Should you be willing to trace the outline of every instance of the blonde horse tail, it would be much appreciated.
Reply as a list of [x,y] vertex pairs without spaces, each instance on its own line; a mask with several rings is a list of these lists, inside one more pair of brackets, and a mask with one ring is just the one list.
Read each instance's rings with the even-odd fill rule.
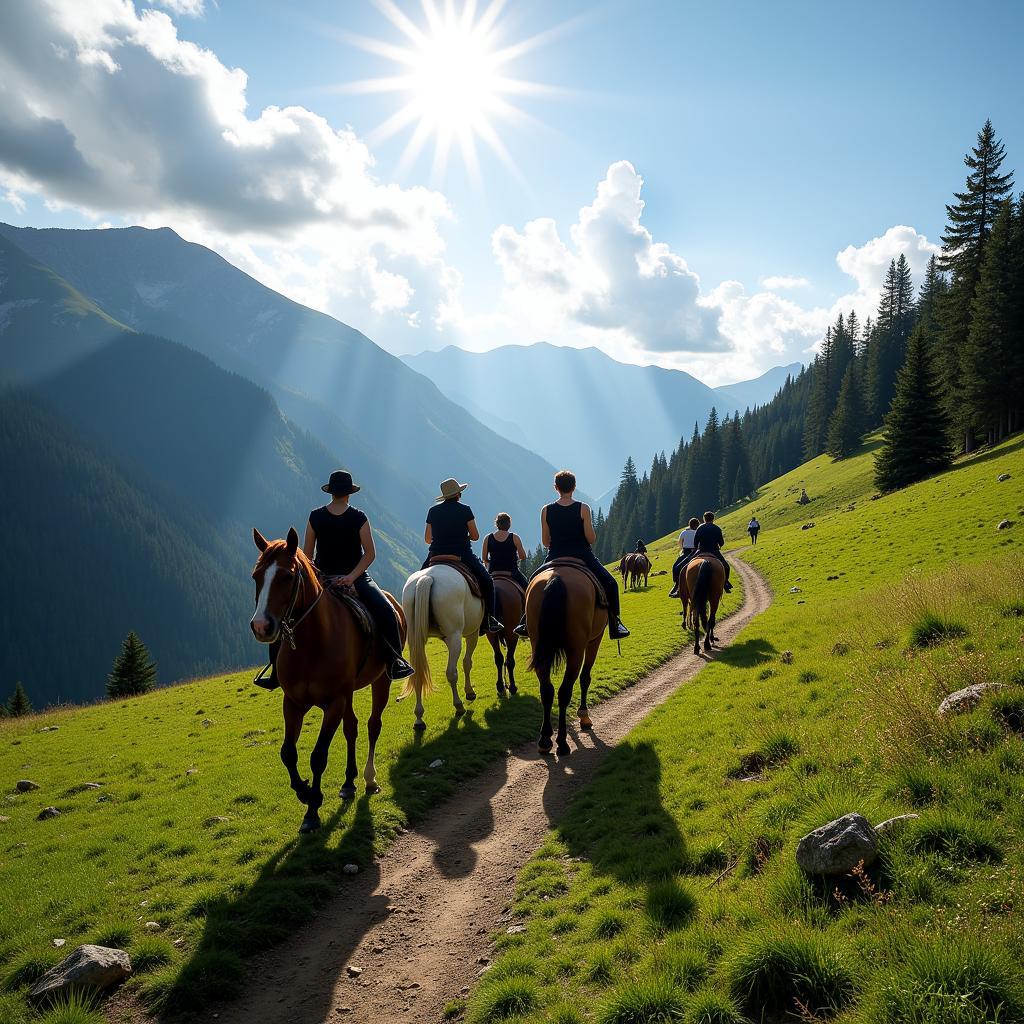
[[429,634],[430,612],[430,595],[432,584],[432,577],[426,573],[417,579],[414,593],[413,612],[409,626],[409,639],[410,661],[415,673],[406,679],[402,698],[415,691],[418,695],[432,693],[432,678],[428,659],[426,653],[426,645]]

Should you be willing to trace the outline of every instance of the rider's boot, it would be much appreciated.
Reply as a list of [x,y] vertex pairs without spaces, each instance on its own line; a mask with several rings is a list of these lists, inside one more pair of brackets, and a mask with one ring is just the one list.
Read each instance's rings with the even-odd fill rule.
[[488,615],[487,618],[486,632],[491,633],[501,633],[504,629],[504,625],[493,615]]
[[278,640],[270,644],[268,665],[255,677],[254,684],[269,691],[277,689],[280,685],[276,677],[276,658],[280,648],[280,641]]
[[387,673],[390,680],[395,681],[409,677],[415,674],[415,670],[407,660],[400,656],[393,659],[388,668]]
[[668,595],[671,598],[679,598],[678,588],[678,584],[674,584]]
[[513,632],[521,638],[528,638],[527,621],[525,613],[524,614],[518,625],[514,627]]
[[609,632],[611,639],[616,640],[624,639],[630,636],[630,632],[618,618],[614,616],[609,616]]

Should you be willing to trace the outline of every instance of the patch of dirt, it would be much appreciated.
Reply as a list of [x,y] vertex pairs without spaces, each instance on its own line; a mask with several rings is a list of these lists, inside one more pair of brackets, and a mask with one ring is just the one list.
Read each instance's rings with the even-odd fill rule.
[[[225,1024],[319,1024],[346,1020],[366,1024],[395,1020],[437,1024],[445,1005],[471,989],[492,954],[491,935],[513,923],[505,910],[513,895],[514,879],[578,790],[590,779],[605,754],[678,687],[695,676],[708,659],[685,650],[629,688],[592,708],[593,732],[571,732],[572,757],[559,759],[539,755],[533,740],[465,784],[461,791],[398,840],[371,868],[352,878],[338,897],[325,906],[314,921],[281,946],[252,962],[248,993],[237,1002],[212,1008],[201,1016]],[[771,602],[770,588],[752,568],[737,558],[732,563],[743,579],[745,602],[739,610],[719,624],[717,632],[724,645]]]

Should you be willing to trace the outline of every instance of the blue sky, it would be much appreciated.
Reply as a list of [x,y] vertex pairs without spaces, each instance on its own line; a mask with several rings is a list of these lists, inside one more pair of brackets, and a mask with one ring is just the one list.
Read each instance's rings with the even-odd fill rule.
[[[887,259],[904,250],[920,268],[940,238],[945,204],[963,181],[962,156],[986,117],[991,117],[1014,165],[1024,148],[1021,74],[1014,50],[1024,30],[1024,7],[1016,3],[644,3],[508,2],[498,19],[495,46],[551,34],[506,66],[507,75],[552,87],[553,93],[513,98],[532,121],[494,124],[518,172],[482,147],[478,184],[455,153],[442,177],[432,173],[429,151],[406,169],[399,162],[412,128],[380,142],[372,134],[404,101],[394,93],[358,94],[335,87],[395,73],[393,63],[352,43],[353,35],[407,44],[381,5],[362,1],[166,0],[158,16],[115,0],[96,0],[90,21],[73,2],[14,0],[0,11],[0,92],[17,93],[26,111],[0,130],[0,218],[31,224],[169,223],[187,237],[209,244],[262,279],[359,327],[396,353],[455,343],[476,349],[510,341],[598,345],[618,358],[682,366],[715,384],[806,355],[829,318],[840,308],[871,309]],[[53,144],[26,158],[29,121],[42,109],[60,123],[109,187],[73,178],[69,157]],[[302,109],[298,121],[225,154],[215,137],[269,107]],[[377,211],[394,200],[399,232],[337,227],[347,188]],[[284,160],[295,164],[267,193],[299,188],[323,216],[314,224],[290,195],[282,215],[265,195],[248,211],[236,199],[262,190]],[[83,78],[77,103],[55,95],[43,41]],[[100,104],[123,126],[146,122],[131,148],[108,167],[100,154],[118,150],[119,138],[104,138]],[[333,130],[352,129],[347,149],[324,158],[323,123]],[[184,146],[204,175],[166,172]],[[420,25],[427,21],[419,1],[396,4]],[[149,158],[158,186],[144,188]],[[352,152],[367,159],[351,174]]]

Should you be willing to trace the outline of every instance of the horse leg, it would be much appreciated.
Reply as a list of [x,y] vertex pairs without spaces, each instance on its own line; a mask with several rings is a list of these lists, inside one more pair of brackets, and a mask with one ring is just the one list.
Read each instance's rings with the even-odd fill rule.
[[377,782],[375,768],[375,747],[382,728],[382,712],[387,705],[390,691],[390,681],[386,675],[381,675],[372,685],[372,696],[371,711],[367,724],[369,743],[368,757],[364,771],[364,780],[367,794],[375,794],[380,792],[380,788]]
[[581,693],[579,711],[580,729],[591,730],[593,723],[589,714],[588,697],[592,667],[596,660],[601,641],[601,636],[588,643],[580,678]]
[[702,609],[693,603],[691,613],[693,622],[694,636],[694,654],[700,654],[701,625],[701,619]]
[[476,694],[471,681],[471,673],[473,661],[473,657],[479,638],[479,634],[475,631],[465,638],[465,653],[463,658],[464,688],[466,701],[473,702],[476,698]]
[[323,802],[321,781],[327,765],[330,745],[339,726],[351,703],[350,696],[346,693],[336,698],[324,712],[320,732],[310,756],[310,765],[312,776],[310,798],[307,804],[307,812],[300,827],[300,835],[320,829],[321,824],[318,812]]
[[718,602],[713,597],[710,603],[710,610],[707,629],[707,635],[705,643],[705,650],[710,650],[712,644],[718,642],[714,632]]
[[549,753],[553,745],[551,737],[553,732],[551,721],[551,713],[554,696],[554,688],[551,682],[549,671],[539,672],[539,688],[543,712],[543,718],[540,736],[538,740],[538,748],[541,753]]
[[499,696],[505,695],[506,690],[504,676],[504,670],[505,660],[501,648],[501,642],[493,635],[489,635],[489,639],[494,653],[494,661],[497,673],[496,684],[496,689]]
[[357,774],[356,749],[358,730],[358,722],[351,699],[343,717],[343,734],[346,740],[347,754],[345,777],[345,781],[339,793],[340,798],[344,800],[354,799],[356,794],[354,780]]
[[448,650],[448,659],[446,669],[446,678],[451,688],[454,708],[457,714],[462,714],[465,710],[464,705],[458,693],[458,662],[461,646],[461,633],[454,632],[444,639]]
[[280,757],[288,772],[291,786],[300,802],[307,804],[310,797],[309,781],[301,778],[297,770],[298,757],[297,752],[297,743],[302,729],[305,711],[287,696],[283,698],[284,738],[280,752]]
[[566,668],[563,680],[558,690],[559,718],[556,750],[559,756],[568,756],[572,753],[567,741],[567,726],[566,719],[568,706],[572,698],[574,685],[580,673],[583,658],[574,654],[570,654],[566,661]]
[[514,695],[518,692],[514,676],[515,666],[515,653],[519,638],[512,632],[510,640],[507,640],[506,657],[506,667],[508,679],[508,685],[509,693]]

